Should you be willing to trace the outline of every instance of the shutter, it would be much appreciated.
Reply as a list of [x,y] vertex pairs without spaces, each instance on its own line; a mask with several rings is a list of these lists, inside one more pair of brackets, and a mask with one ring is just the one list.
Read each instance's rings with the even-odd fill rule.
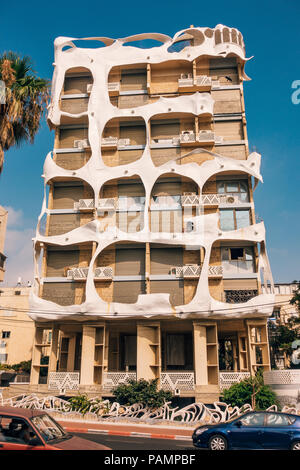
[[170,273],[171,267],[178,266],[182,266],[183,262],[183,252],[182,248],[151,248],[150,254],[151,262],[151,274],[161,274],[165,275]]
[[46,277],[64,277],[66,274],[66,268],[78,267],[79,261],[79,250],[67,250],[65,251],[61,250],[53,251],[48,251],[47,256],[47,268]]
[[145,145],[146,141],[146,132],[145,125],[141,125],[139,122],[139,125],[133,126],[125,126],[121,125],[120,128],[120,139],[124,139],[129,138],[130,140],[130,145]]
[[88,138],[88,129],[86,128],[74,128],[70,129],[60,129],[59,140],[59,148],[74,148],[74,140],[82,140]]
[[180,125],[179,121],[175,123],[156,124],[154,123],[151,124],[151,139],[163,139],[177,137],[180,135]]
[[257,279],[224,279],[223,282],[223,286],[224,290],[257,290],[258,286],[257,285]]
[[115,276],[128,276],[145,275],[145,248],[137,248],[135,249],[116,249],[116,269]]
[[53,209],[74,209],[74,202],[78,202],[79,200],[83,198],[83,186],[65,186],[63,187],[54,185],[53,198]]
[[93,80],[91,76],[83,76],[81,77],[65,77],[64,88],[64,94],[86,94],[87,92],[87,84],[89,84],[93,82]]
[[150,293],[165,293],[170,294],[170,301],[171,305],[175,306],[184,304],[184,295],[183,280],[175,280],[165,281],[159,280],[161,281],[150,281]]
[[138,299],[138,295],[145,294],[145,281],[114,281],[113,290],[114,288],[113,295],[113,301],[123,303],[136,303]]
[[48,236],[59,235],[66,233],[80,226],[80,214],[76,213],[74,214],[54,214],[50,215],[49,228]]
[[125,71],[121,72],[121,90],[123,91],[136,90],[143,90],[147,89],[147,74],[146,70],[142,70],[138,71]]
[[243,132],[242,121],[238,120],[239,121],[233,121],[215,122],[214,129],[216,135],[224,137],[224,140],[243,140],[244,138]]

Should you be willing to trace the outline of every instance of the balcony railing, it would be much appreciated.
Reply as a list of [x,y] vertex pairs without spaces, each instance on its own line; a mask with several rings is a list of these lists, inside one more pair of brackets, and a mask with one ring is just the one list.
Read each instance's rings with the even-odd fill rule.
[[201,273],[201,265],[191,264],[179,267],[172,267],[171,269],[171,273],[176,275],[175,276],[178,278],[188,278],[192,279],[195,278],[199,278]]
[[[69,270],[67,270],[67,278],[74,281],[79,281],[86,280],[87,278],[89,268],[88,267],[84,267],[82,268],[73,268]],[[111,267],[97,267],[94,272],[94,279],[97,280],[111,280],[113,277],[113,271]]]
[[113,96],[114,95],[118,95],[120,90],[120,82],[111,82],[109,83],[108,84],[108,88],[109,94]]
[[238,372],[230,371],[228,372],[220,372],[219,375],[219,382],[220,390],[223,391],[223,390],[228,388],[232,385],[246,379],[250,377],[250,372]]
[[72,390],[74,391],[79,389],[80,374],[77,372],[49,372],[48,385],[48,390],[59,391]]
[[161,372],[160,377],[160,385],[162,390],[174,392],[177,390],[182,391],[190,391],[194,390],[195,384],[195,376],[194,371],[178,371],[174,372]]
[[117,206],[117,198],[100,198],[98,201],[98,210],[103,211],[115,211]]
[[94,203],[94,199],[79,199],[79,201],[74,203],[74,209],[76,209],[83,212],[86,211],[90,211],[94,209],[95,207]]
[[136,372],[125,372],[119,371],[117,372],[105,372],[103,375],[103,390],[110,391],[114,389],[116,387],[120,385],[127,384],[129,383],[129,380],[136,380],[137,377]]
[[214,266],[215,265],[209,265],[208,272],[208,277],[213,278],[218,278],[223,277],[223,267],[222,265],[218,265]]
[[240,303],[244,303],[257,296],[258,294],[258,290],[225,290],[225,298],[227,303],[233,303],[231,304]]
[[205,75],[200,75],[193,78],[192,73],[187,73],[189,74],[181,74],[181,78],[178,79],[178,87],[181,88],[193,89],[195,88],[205,90],[210,90],[212,86],[212,78]]

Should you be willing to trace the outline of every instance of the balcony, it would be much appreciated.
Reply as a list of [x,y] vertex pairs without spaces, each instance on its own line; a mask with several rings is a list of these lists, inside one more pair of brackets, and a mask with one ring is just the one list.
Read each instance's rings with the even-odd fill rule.
[[120,91],[120,83],[118,82],[112,82],[108,83],[108,91],[110,96],[118,96]]
[[223,267],[222,265],[218,265],[214,266],[215,265],[209,265],[208,273],[208,277],[211,278],[222,278],[223,276]]
[[226,303],[236,304],[237,303],[244,303],[257,296],[258,294],[258,290],[224,290]]
[[86,149],[90,149],[90,144],[88,140],[89,139],[83,139],[79,140],[74,140],[73,145],[73,147],[81,150]]
[[116,137],[110,136],[101,139],[101,146],[106,149],[117,149],[118,145],[118,138]]
[[97,206],[98,211],[115,211],[117,206],[117,198],[100,198],[98,201],[98,208]]
[[[67,271],[67,277],[69,280],[78,281],[82,281],[87,279],[88,272],[89,268],[85,267],[81,268],[73,268]],[[111,267],[97,267],[94,272],[94,280],[112,280],[113,276],[113,271]]]

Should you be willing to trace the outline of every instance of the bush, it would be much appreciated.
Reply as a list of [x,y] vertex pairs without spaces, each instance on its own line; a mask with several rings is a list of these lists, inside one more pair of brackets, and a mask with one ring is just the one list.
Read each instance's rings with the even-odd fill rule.
[[238,383],[234,384],[229,388],[224,390],[221,397],[222,401],[233,406],[241,407],[245,404],[250,404],[254,410],[265,410],[274,404],[280,409],[280,405],[275,393],[268,385],[264,385],[262,372],[258,372],[256,376],[248,378]]
[[172,396],[171,392],[167,392],[163,390],[157,390],[157,385],[158,379],[147,381],[143,379],[137,380],[139,381],[130,380],[128,384],[120,385],[114,389],[113,393],[116,400],[120,405],[132,405],[136,403],[140,403],[147,407],[151,409],[156,408],[163,406],[166,402],[171,400]]

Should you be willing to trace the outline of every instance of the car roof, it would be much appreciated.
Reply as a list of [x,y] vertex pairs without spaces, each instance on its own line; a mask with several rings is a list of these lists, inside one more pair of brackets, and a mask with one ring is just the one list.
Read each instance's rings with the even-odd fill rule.
[[9,406],[0,406],[0,415],[3,414],[8,415],[13,417],[30,418],[43,414],[47,413],[43,410],[38,410],[32,409],[20,408]]

